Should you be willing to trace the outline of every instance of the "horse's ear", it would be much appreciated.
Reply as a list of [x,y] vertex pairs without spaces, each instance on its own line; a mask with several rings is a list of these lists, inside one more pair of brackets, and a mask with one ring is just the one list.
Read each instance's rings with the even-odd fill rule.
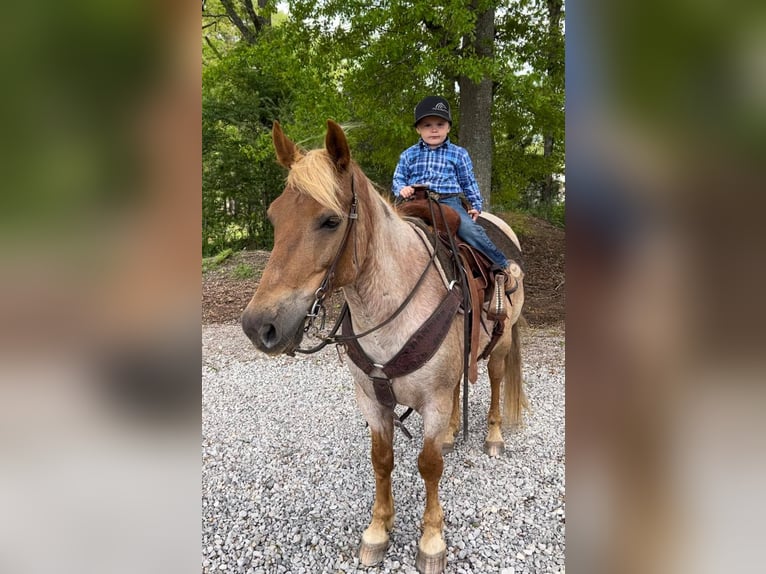
[[327,131],[325,141],[325,147],[335,165],[340,172],[344,172],[349,167],[351,158],[350,151],[345,134],[340,125],[333,121],[328,119],[327,124]]
[[302,155],[296,145],[288,138],[284,134],[278,121],[274,121],[273,125],[272,134],[273,143],[275,148],[277,160],[283,166],[289,169],[294,163],[300,159]]

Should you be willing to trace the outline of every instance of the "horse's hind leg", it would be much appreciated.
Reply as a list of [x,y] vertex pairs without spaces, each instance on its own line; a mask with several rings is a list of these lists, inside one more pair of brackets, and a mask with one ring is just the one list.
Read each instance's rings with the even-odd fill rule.
[[[511,339],[508,344],[498,346],[492,353],[488,362],[488,367],[491,389],[490,409],[488,415],[488,432],[484,447],[485,453],[491,456],[500,456],[504,451],[504,442],[502,434],[502,427],[513,428],[522,425],[522,412],[527,406],[527,400],[524,392],[521,368],[521,356],[518,323],[514,323],[510,331]],[[500,389],[503,384],[503,412],[501,416],[500,408]]]
[[372,440],[371,455],[376,481],[376,491],[371,523],[363,533],[359,553],[361,563],[368,567],[383,561],[388,547],[389,539],[389,532],[393,526],[394,518],[394,508],[391,481],[391,475],[394,463],[393,446],[393,417],[383,417],[379,422],[380,428],[373,429],[371,425],[371,436]]
[[498,348],[491,355],[488,362],[488,373],[490,381],[491,394],[490,401],[490,407],[487,418],[487,424],[488,428],[484,448],[485,453],[490,456],[500,456],[504,451],[505,447],[502,432],[502,417],[500,409],[500,395],[501,385],[505,376],[506,366],[505,356],[507,352],[502,352],[502,349]]
[[512,429],[523,425],[522,413],[528,406],[527,398],[524,389],[522,374],[519,328],[519,323],[515,322],[512,328],[511,350],[505,355],[505,380],[503,398],[503,423],[505,427]]

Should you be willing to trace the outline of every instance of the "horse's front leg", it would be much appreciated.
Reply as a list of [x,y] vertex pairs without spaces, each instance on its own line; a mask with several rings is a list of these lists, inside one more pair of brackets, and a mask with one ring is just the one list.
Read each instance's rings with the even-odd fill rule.
[[376,490],[371,522],[362,535],[359,553],[361,563],[368,567],[383,561],[389,544],[389,532],[393,526],[394,518],[394,506],[392,493],[391,476],[394,464],[393,447],[393,412],[368,398],[357,384],[357,401],[371,429],[371,459],[375,474]]
[[[437,574],[442,572],[446,566],[446,545],[443,535],[443,512],[439,499],[439,484],[443,470],[442,446],[441,440],[449,422],[451,410],[446,408],[443,413],[435,410],[426,410],[423,414],[425,438],[423,448],[418,458],[418,467],[425,484],[426,496],[426,504],[423,519],[423,531],[419,544],[416,563],[419,572],[427,574]],[[445,404],[451,406],[452,401],[448,400]]]
[[449,424],[442,438],[441,444],[442,454],[448,454],[453,452],[455,439],[460,427],[460,416],[461,412],[460,403],[460,399],[461,385],[459,380],[454,389],[453,394],[452,409]]

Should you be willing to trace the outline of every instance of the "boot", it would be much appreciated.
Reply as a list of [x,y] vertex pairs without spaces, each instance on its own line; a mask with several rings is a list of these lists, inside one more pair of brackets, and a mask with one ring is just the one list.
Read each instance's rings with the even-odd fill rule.
[[496,321],[505,316],[506,282],[508,276],[504,270],[497,270],[494,275],[494,286],[492,295],[487,312],[488,320]]
[[522,274],[520,266],[515,261],[509,261],[508,265],[505,269],[497,267],[494,268],[494,285],[492,297],[487,313],[488,318],[494,322],[505,316],[505,306],[509,296],[517,290],[519,285],[519,280]]

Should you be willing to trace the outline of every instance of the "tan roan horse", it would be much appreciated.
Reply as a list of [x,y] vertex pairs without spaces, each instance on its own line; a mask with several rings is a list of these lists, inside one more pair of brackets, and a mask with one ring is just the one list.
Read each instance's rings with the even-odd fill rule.
[[[303,152],[286,137],[276,121],[272,133],[278,162],[289,170],[285,189],[267,210],[275,232],[274,247],[257,291],[241,316],[244,331],[258,349],[270,355],[294,352],[302,340],[308,311],[316,305],[317,293],[331,270],[332,289],[341,288],[348,304],[355,334],[379,327],[359,340],[362,348],[373,361],[382,364],[399,351],[442,301],[448,288],[417,231],[378,192],[351,157],[346,137],[340,125],[328,120],[324,149]],[[417,462],[426,490],[426,503],[416,564],[419,572],[441,573],[446,565],[446,545],[443,533],[443,513],[437,492],[443,469],[442,449],[451,450],[460,423],[460,381],[463,370],[463,320],[454,319],[439,349],[414,373],[390,380],[396,403],[411,407],[423,417],[424,443]],[[361,537],[360,561],[367,566],[384,560],[395,515],[392,489],[394,410],[378,401],[370,377],[351,361],[347,362],[355,383],[356,399],[371,431],[371,458],[377,484],[371,522]],[[491,395],[485,451],[498,456],[504,449],[501,427],[500,396],[503,385],[505,425],[519,425],[526,400],[522,386],[517,322],[525,298],[521,281],[506,307],[508,327],[488,358]],[[413,291],[405,310],[386,323]],[[508,226],[493,217],[514,240],[515,236]],[[489,339],[483,332],[482,348]],[[420,275],[425,277],[415,290]]]

